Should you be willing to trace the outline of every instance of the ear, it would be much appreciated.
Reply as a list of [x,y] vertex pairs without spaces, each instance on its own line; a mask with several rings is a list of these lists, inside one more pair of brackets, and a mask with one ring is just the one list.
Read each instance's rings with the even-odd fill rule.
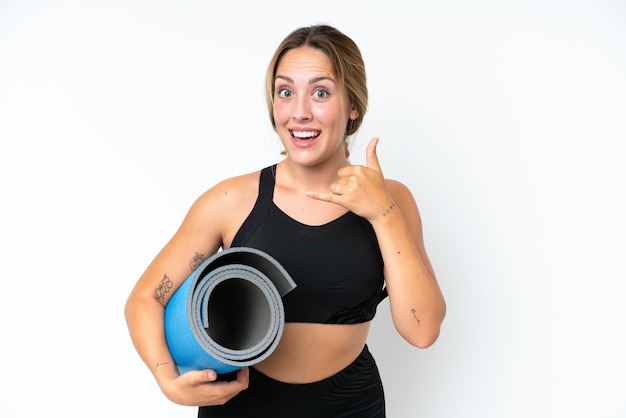
[[359,117],[359,113],[357,109],[353,107],[350,112],[349,115],[349,119],[351,120],[355,120]]

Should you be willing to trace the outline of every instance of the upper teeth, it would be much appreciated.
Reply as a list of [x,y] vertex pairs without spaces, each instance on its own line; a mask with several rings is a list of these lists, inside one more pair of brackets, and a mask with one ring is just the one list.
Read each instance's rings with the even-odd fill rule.
[[292,133],[294,137],[301,138],[309,138],[318,135],[318,132],[316,131],[293,131]]

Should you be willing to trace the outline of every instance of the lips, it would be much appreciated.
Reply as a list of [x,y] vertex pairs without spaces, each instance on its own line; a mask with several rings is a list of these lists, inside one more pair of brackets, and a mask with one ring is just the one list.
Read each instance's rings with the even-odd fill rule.
[[303,149],[308,149],[313,147],[317,143],[318,137],[319,139],[322,131],[316,130],[312,130],[289,130],[291,135],[292,143],[296,148]]
[[291,135],[296,139],[303,140],[308,140],[313,139],[317,137],[321,134],[321,131],[312,130],[302,131],[290,130]]

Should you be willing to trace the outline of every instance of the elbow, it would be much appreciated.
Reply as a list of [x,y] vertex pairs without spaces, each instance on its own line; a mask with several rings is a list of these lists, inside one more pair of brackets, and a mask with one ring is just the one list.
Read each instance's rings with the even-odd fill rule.
[[127,299],[124,306],[123,313],[126,321],[129,326],[140,316],[144,317],[146,316],[157,315],[164,311],[164,306],[151,294],[144,292],[140,292],[133,290]]
[[436,329],[414,333],[412,335],[404,337],[407,342],[413,346],[421,349],[425,349],[431,346],[435,343],[439,336],[440,332],[440,328],[436,326]]
[[134,290],[128,297],[125,303],[123,311],[124,316],[127,323],[129,325],[136,316],[137,312],[141,306],[144,306],[143,298],[138,294]]
[[125,303],[123,313],[127,324],[130,323],[131,319],[134,315],[134,305],[132,297],[129,297]]
[[430,347],[436,342],[440,335],[441,328],[445,315],[445,304],[442,311],[434,318],[430,318],[423,320],[418,320],[416,325],[416,322],[410,319],[405,321],[393,320],[397,330],[404,339],[410,344],[415,347],[423,349]]
[[439,320],[426,320],[420,321],[417,325],[412,321],[400,322],[396,324],[396,328],[400,334],[407,342],[413,346],[421,349],[425,349],[433,345],[440,336],[441,326],[443,319]]

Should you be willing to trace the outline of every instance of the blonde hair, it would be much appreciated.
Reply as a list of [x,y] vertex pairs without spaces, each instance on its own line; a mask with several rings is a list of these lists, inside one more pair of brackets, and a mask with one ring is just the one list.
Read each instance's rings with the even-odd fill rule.
[[290,33],[280,44],[274,54],[268,66],[265,83],[266,99],[269,115],[272,126],[276,132],[276,125],[273,113],[275,82],[276,70],[281,59],[286,52],[295,48],[306,46],[317,49],[327,55],[333,67],[339,88],[345,91],[351,108],[357,111],[357,118],[348,120],[345,133],[344,144],[346,156],[349,155],[348,137],[356,132],[361,125],[368,106],[368,93],[365,66],[359,48],[352,39],[333,27],[326,25],[314,25],[297,29]]

